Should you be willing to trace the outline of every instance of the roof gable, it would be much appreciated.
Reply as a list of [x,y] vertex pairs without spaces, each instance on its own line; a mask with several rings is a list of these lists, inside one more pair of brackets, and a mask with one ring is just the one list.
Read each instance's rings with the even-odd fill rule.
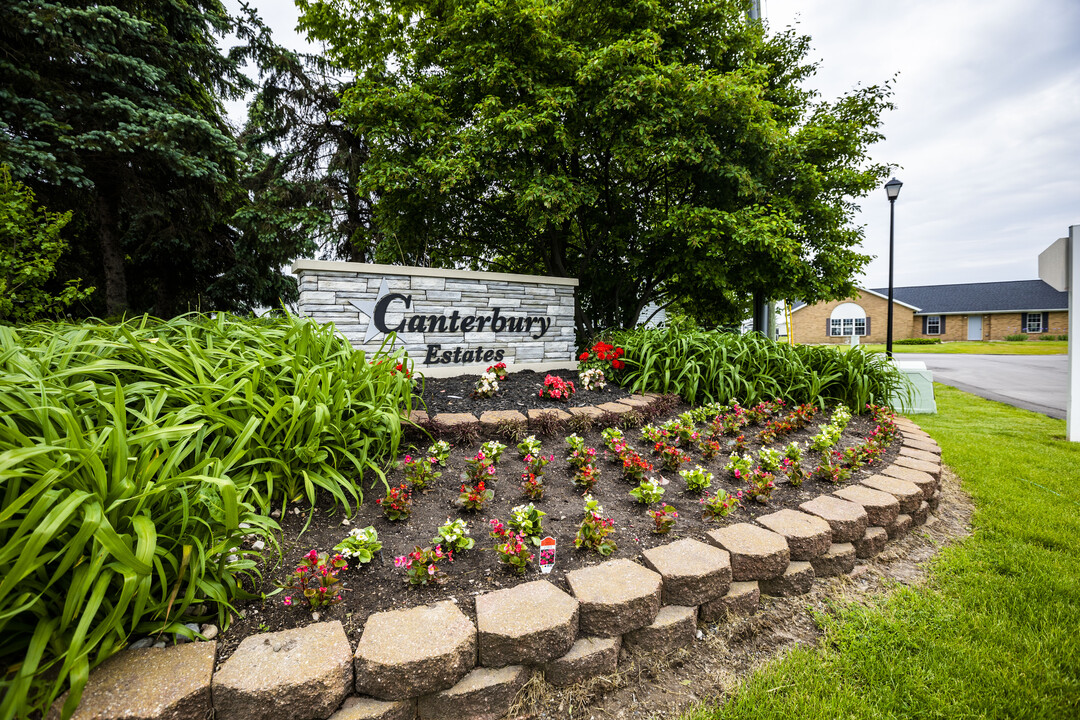
[[[1058,292],[1041,280],[1014,281],[923,286],[894,287],[894,298],[906,304],[919,307],[918,314],[934,314],[1068,310],[1068,292]],[[876,294],[887,293],[887,288],[871,290]]]

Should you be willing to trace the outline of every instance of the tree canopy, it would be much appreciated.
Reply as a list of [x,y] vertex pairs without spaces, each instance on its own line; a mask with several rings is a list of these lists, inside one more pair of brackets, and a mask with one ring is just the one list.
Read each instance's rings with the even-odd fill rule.
[[70,250],[56,267],[62,278],[82,277],[100,288],[85,311],[113,315],[132,309],[170,315],[196,308],[244,310],[259,304],[276,304],[296,287],[280,270],[290,259],[310,251],[309,240],[258,224],[256,214],[244,213],[265,189],[254,179],[260,167],[251,167],[223,113],[222,102],[254,87],[239,64],[245,49],[223,54],[215,40],[236,27],[218,0],[116,0],[112,2],[16,0],[0,5],[0,159],[53,210],[74,212],[69,228]]
[[478,3],[430,0],[300,0],[302,29],[327,44],[330,59],[357,78],[342,96],[340,114],[367,144],[368,156],[358,176],[361,190],[374,196],[375,255],[382,261],[542,273],[580,278],[577,318],[580,333],[633,324],[647,302],[676,303],[702,318],[723,317],[756,291],[775,299],[799,297],[810,302],[851,293],[853,276],[870,260],[856,248],[863,232],[852,224],[855,199],[877,186],[886,169],[867,158],[891,94],[887,84],[862,87],[827,103],[804,86],[816,66],[806,60],[809,40],[790,31],[772,34],[746,17],[746,3],[736,0],[645,0],[630,4],[590,0],[490,0]]

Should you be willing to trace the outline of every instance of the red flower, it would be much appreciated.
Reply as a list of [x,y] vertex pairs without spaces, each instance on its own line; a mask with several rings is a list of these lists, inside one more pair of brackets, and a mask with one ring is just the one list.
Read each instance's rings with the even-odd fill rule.
[[590,356],[588,352],[582,352],[579,356],[579,361],[583,362],[588,360]]
[[622,369],[624,366],[624,362],[620,360],[616,359],[612,361],[612,367],[615,369]]

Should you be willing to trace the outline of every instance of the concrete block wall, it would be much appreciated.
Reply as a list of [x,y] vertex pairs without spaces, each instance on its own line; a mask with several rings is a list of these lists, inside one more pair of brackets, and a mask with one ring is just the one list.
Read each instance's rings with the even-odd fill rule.
[[333,322],[336,329],[356,347],[375,352],[387,338],[365,311],[382,312],[383,327],[398,330],[395,347],[405,347],[417,370],[432,376],[473,373],[502,360],[514,369],[575,368],[574,296],[577,279],[368,264],[297,260],[292,269],[300,284],[299,312],[323,323]]

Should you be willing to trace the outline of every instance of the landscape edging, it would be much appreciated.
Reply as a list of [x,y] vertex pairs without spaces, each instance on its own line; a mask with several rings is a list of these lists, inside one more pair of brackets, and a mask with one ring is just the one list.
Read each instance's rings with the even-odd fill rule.
[[[489,668],[479,664],[479,644],[473,646],[472,663],[450,687],[415,695],[399,692],[397,698],[380,700],[347,692],[322,706],[339,708],[348,697],[361,698],[329,715],[310,715],[310,720],[357,720],[364,718],[420,718],[430,720],[443,717],[474,718],[497,718],[507,712],[517,691],[531,673],[543,672],[545,665],[558,665],[561,686],[613,671],[610,642],[595,642],[597,661],[590,661],[586,641],[598,640],[578,633],[575,627],[573,648],[564,656],[532,666]],[[693,634],[686,631],[688,617],[704,623],[730,615],[756,611],[760,601],[762,580],[779,595],[807,593],[814,577],[814,569],[806,562],[788,561],[781,576],[775,574],[775,564],[764,564],[770,577],[752,578],[730,584],[722,597],[711,597],[694,606],[659,605],[664,612],[647,616],[645,622],[614,637],[616,650],[620,639],[632,633],[635,644],[651,651],[669,651],[693,641]],[[201,717],[213,709],[218,720],[230,720],[210,692],[194,692],[166,707],[147,708],[131,717]],[[99,717],[93,705],[104,697],[113,703],[124,691],[123,672],[117,673],[116,664],[124,662],[124,652],[111,659],[110,687],[99,687],[101,674],[93,672],[74,717]],[[903,437],[901,447],[908,441],[917,442],[921,448],[931,447],[940,452],[933,440],[909,419],[898,416],[897,422]],[[926,522],[926,511],[898,516],[906,519],[899,526],[894,521],[887,530],[889,542],[898,539],[920,520]],[[933,494],[921,503],[920,510],[936,510],[940,497],[941,455],[936,453]],[[308,715],[299,715],[292,711],[275,714],[270,707],[261,709],[262,717],[272,720],[309,720]],[[144,652],[131,654],[133,673],[152,659]],[[289,670],[273,665],[266,668],[268,675],[278,675],[287,683]],[[860,558],[878,554],[885,545],[874,541]],[[882,527],[870,525],[863,537],[880,538]],[[740,523],[729,527],[744,526],[776,535],[759,524]],[[166,654],[184,645],[178,645],[154,650]],[[204,678],[208,689],[212,686],[212,677]],[[314,623],[302,629],[315,628],[326,623]],[[212,674],[216,675],[228,665],[229,660]],[[893,496],[899,511],[900,495]],[[273,685],[273,678],[266,678],[265,685]],[[362,638],[353,649],[358,654]],[[645,570],[641,557],[636,565]],[[259,643],[260,634],[249,637]],[[836,497],[832,492],[817,497]],[[686,602],[685,594],[678,601]]]

